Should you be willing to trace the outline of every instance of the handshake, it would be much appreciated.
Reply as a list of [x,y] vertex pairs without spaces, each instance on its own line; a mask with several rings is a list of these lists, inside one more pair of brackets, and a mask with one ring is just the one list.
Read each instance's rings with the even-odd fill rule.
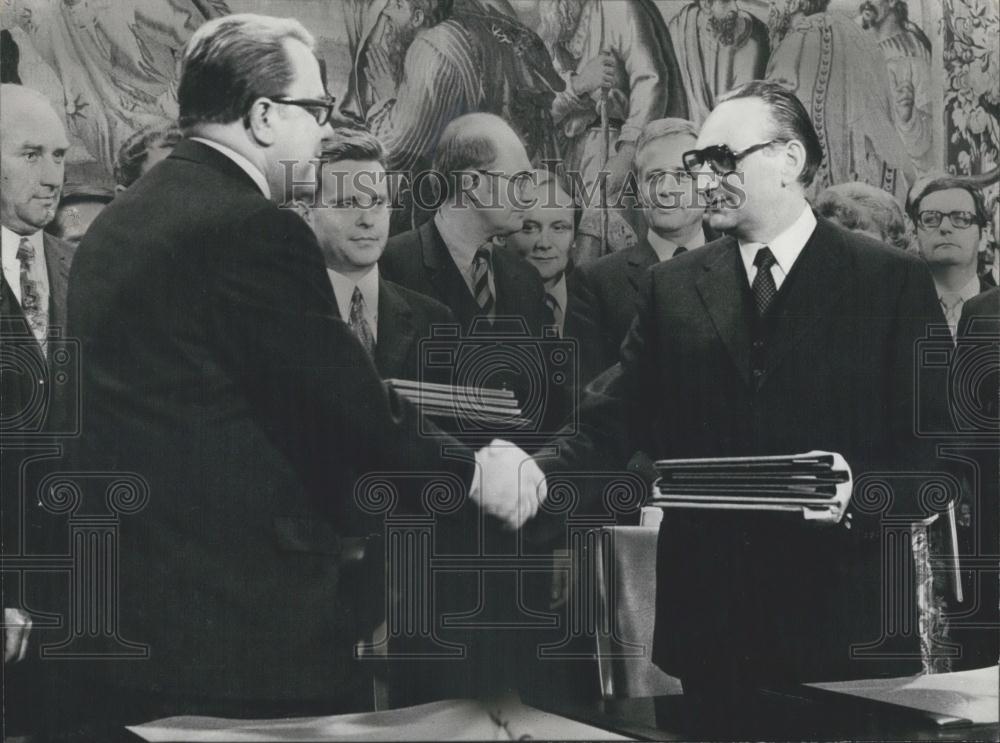
[[533,458],[516,445],[495,438],[491,443],[478,451],[475,456],[475,472],[470,490],[470,497],[481,509],[501,520],[512,529],[518,529],[534,516],[547,496],[545,477]]

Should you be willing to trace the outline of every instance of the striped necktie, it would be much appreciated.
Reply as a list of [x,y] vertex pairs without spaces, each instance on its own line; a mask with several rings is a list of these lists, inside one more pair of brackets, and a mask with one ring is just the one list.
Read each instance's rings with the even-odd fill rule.
[[493,316],[495,302],[490,285],[489,279],[492,268],[492,251],[486,247],[481,247],[476,252],[470,270],[474,297],[483,314]]
[[21,308],[33,333],[40,345],[43,355],[47,355],[48,308],[43,306],[37,280],[31,278],[32,269],[37,256],[34,248],[27,237],[22,237],[16,255],[20,267]]
[[359,287],[355,286],[351,299],[349,325],[361,343],[365,348],[369,355],[373,355],[375,346],[375,340],[370,326],[365,317],[365,302],[364,297]]
[[770,248],[766,246],[759,249],[754,257],[753,263],[757,271],[751,286],[756,309],[759,316],[763,317],[777,294],[777,289],[771,269],[777,262]]
[[551,313],[553,323],[557,328],[559,336],[562,337],[563,333],[563,311],[559,304],[558,300],[550,293],[546,292],[544,299],[546,305]]

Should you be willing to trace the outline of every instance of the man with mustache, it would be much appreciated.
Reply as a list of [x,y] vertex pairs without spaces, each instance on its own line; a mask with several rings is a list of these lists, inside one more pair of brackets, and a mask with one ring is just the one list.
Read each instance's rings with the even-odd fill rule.
[[847,16],[828,10],[829,0],[772,0],[768,23],[771,36],[771,53],[765,78],[788,84],[807,110],[819,137],[824,157],[807,196],[811,198],[830,185],[858,180],[891,192],[901,204],[915,176],[914,164],[896,130],[892,92],[884,59],[873,40]]
[[920,28],[908,20],[908,8],[906,0],[864,0],[859,9],[863,28],[872,31],[885,58],[893,91],[896,128],[919,173],[925,173],[935,168],[935,153],[932,120],[931,43]]
[[695,0],[679,11],[669,24],[671,36],[682,49],[679,61],[689,104],[689,119],[697,125],[702,123],[721,95],[751,80],[763,78],[770,50],[767,27],[765,23],[752,14],[740,8],[736,0]]

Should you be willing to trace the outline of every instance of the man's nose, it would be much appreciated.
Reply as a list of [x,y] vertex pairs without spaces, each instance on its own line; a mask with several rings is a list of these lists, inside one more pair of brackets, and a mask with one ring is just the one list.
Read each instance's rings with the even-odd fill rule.
[[43,186],[54,188],[58,188],[62,186],[64,177],[64,164],[60,161],[57,162],[53,157],[49,156],[42,159],[43,163],[41,168],[40,181]]
[[940,233],[945,234],[950,234],[954,231],[954,227],[951,222],[949,215],[943,215],[941,222],[938,228]]

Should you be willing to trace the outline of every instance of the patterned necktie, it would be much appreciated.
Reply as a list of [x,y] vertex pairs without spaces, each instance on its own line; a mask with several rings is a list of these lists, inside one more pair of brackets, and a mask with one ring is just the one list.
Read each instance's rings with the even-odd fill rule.
[[47,353],[48,308],[43,306],[41,299],[38,283],[30,277],[36,256],[35,250],[27,237],[22,237],[16,255],[20,265],[21,307],[32,331],[40,345],[43,355]]
[[964,301],[963,297],[957,292],[945,292],[940,295],[939,300],[942,306],[946,320],[952,335],[953,339],[956,337],[958,324],[961,316],[961,312]]
[[350,309],[349,325],[370,356],[374,354],[375,340],[371,328],[365,317],[365,300],[360,288],[356,286],[352,294]]
[[751,287],[758,316],[763,317],[777,294],[777,288],[770,268],[777,262],[769,247],[764,247],[759,249],[754,257],[753,263],[757,270]]
[[476,252],[470,270],[474,297],[483,314],[492,316],[495,302],[490,288],[489,277],[491,269],[491,251],[485,247],[481,247]]
[[550,293],[546,292],[544,299],[546,305],[551,312],[552,320],[558,331],[559,336],[562,337],[563,331],[563,311],[559,304],[558,300]]
[[687,248],[683,246],[678,246],[674,251],[671,257],[676,257],[686,252],[687,252]]

